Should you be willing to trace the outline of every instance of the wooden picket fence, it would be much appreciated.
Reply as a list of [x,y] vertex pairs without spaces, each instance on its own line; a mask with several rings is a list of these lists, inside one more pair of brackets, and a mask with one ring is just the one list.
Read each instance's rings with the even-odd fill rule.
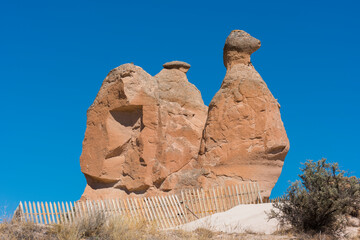
[[13,219],[17,219],[27,222],[33,222],[39,224],[70,224],[80,220],[86,217],[96,217],[96,214],[103,214],[107,217],[112,216],[122,216],[134,221],[145,221],[154,224],[163,229],[170,228],[216,213],[225,211],[240,204],[257,204],[263,202],[257,182],[250,182],[237,185],[222,187],[215,187],[207,189],[187,189],[180,191],[179,196],[174,194],[170,195],[150,197],[117,199],[98,200],[92,201],[65,202],[21,202],[15,212]]
[[238,205],[243,204],[257,204],[262,203],[262,198],[260,192],[259,185],[255,182],[251,182],[242,184],[223,187],[215,187],[207,189],[190,189],[181,191],[181,196],[183,207],[188,211],[185,211],[187,220],[191,221],[217,213],[226,211]]
[[272,203],[279,202],[284,199],[282,198],[284,197],[277,197],[273,199],[267,198],[263,199],[263,203]]
[[39,224],[62,224],[73,223],[86,217],[97,217],[98,214],[104,214],[106,217],[111,216],[125,216],[136,221],[145,221],[155,223],[161,228],[169,228],[186,223],[185,214],[178,198],[176,195],[167,195],[169,196],[117,199],[99,200],[89,201],[67,202],[52,202],[35,202],[21,202],[16,213],[15,214],[17,218],[27,222],[33,222]]

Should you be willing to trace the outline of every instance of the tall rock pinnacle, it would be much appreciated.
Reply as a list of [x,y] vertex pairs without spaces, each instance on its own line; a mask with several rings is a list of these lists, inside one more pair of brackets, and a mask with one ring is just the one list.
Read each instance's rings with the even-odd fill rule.
[[269,90],[267,86],[250,62],[250,55],[260,47],[260,41],[241,30],[236,30],[231,32],[227,39],[224,48],[224,63],[227,69],[226,75],[219,90],[211,101],[202,141],[199,158],[199,163],[207,172],[202,178],[203,186],[230,184],[246,181],[258,181],[263,191],[263,195],[268,196],[280,175],[285,157],[289,149],[289,143],[280,115],[280,106]]

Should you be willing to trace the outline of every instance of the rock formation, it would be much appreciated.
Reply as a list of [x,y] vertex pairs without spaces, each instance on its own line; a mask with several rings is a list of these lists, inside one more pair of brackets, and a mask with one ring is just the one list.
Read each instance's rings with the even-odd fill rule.
[[[191,65],[181,62],[172,62],[164,64],[163,70],[153,78],[142,69],[132,64],[126,64],[112,70],[105,79],[94,102],[87,112],[87,127],[83,144],[83,151],[80,159],[81,169],[87,180],[87,185],[82,198],[90,199],[120,197],[129,194],[155,193],[159,191],[167,191],[186,185],[186,176],[195,174],[191,170],[196,162],[198,151],[207,114],[207,108],[204,104],[198,89],[187,80],[186,73]],[[186,173],[180,173],[186,169],[190,170]],[[183,182],[182,186],[177,186],[179,182]]]
[[280,117],[279,106],[264,82],[251,64],[250,55],[260,47],[260,42],[245,32],[236,30],[228,36],[224,49],[224,63],[227,69],[227,73],[220,89],[211,102],[209,108],[204,104],[198,89],[187,80],[186,73],[191,66],[187,63],[175,61],[164,64],[164,69],[154,76],[149,75],[141,68],[132,64],[124,64],[112,70],[104,80],[99,92],[87,113],[87,127],[83,144],[83,151],[80,159],[81,169],[88,181],[82,199],[101,199],[119,197],[127,195],[151,195],[163,192],[168,192],[186,187],[194,187],[234,183],[241,181],[259,181],[262,188],[268,196],[280,174],[284,159],[289,148],[289,143]]
[[237,30],[231,32],[227,39],[224,48],[224,64],[227,69],[226,75],[219,90],[211,101],[200,150],[199,164],[208,171],[202,179],[203,185],[226,184],[232,184],[242,181],[258,181],[261,188],[265,191],[263,195],[268,196],[280,175],[285,157],[289,149],[289,143],[280,115],[280,106],[267,87],[265,83],[250,62],[250,55],[261,47],[260,41],[243,31]]

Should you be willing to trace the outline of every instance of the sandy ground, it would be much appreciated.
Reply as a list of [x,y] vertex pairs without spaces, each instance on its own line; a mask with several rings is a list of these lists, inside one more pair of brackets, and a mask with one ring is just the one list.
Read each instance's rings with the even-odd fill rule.
[[271,203],[266,204],[258,204],[240,205],[233,208],[225,212],[214,214],[210,216],[203,218],[197,220],[178,227],[181,229],[188,231],[192,231],[198,228],[205,228],[215,232],[236,233],[246,233],[271,234],[277,230],[278,230],[278,223],[276,219],[268,220],[266,212],[268,212],[273,208]]

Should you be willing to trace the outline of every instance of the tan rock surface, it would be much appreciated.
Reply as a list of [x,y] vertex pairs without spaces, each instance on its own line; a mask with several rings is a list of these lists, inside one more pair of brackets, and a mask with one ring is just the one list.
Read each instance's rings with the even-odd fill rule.
[[164,64],[166,68],[153,78],[142,69],[132,64],[125,64],[111,71],[105,79],[95,100],[87,114],[88,119],[82,154],[80,158],[81,168],[86,177],[88,184],[83,195],[83,199],[92,199],[118,197],[130,194],[154,194],[160,191],[169,191],[175,188],[181,180],[178,175],[190,162],[194,162],[197,156],[208,108],[203,103],[200,92],[188,81],[185,73],[191,66],[181,62],[174,63]]
[[224,64],[227,68],[227,72],[220,89],[213,98],[209,106],[209,110],[200,151],[199,164],[208,172],[201,179],[203,186],[236,183],[242,181],[258,181],[263,191],[263,195],[268,196],[280,175],[285,157],[289,149],[289,143],[280,115],[280,106],[267,87],[265,83],[250,62],[250,55],[260,47],[260,41],[252,37],[243,31],[235,30],[227,38],[224,49]]

